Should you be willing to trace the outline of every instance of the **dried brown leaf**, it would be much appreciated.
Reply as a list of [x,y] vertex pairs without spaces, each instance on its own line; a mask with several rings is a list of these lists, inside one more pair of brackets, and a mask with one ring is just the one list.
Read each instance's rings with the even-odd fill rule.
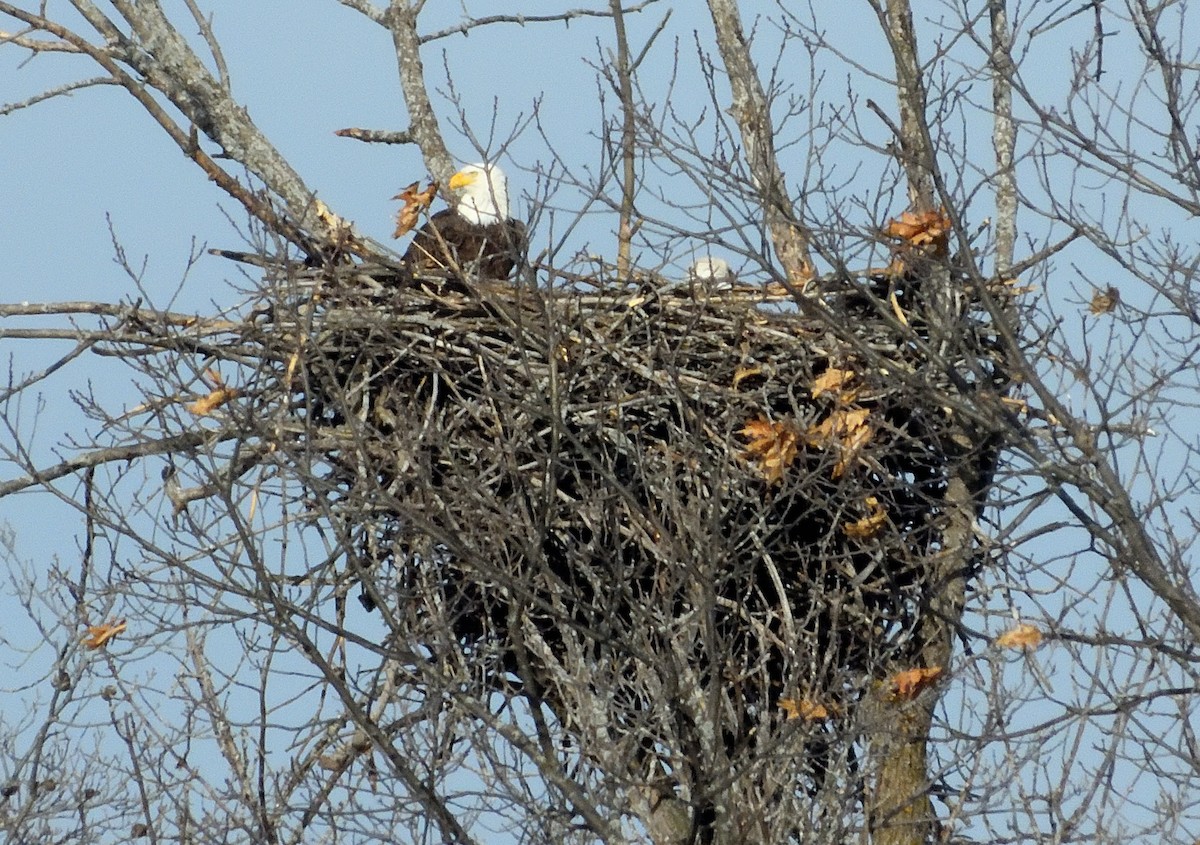
[[750,440],[745,450],[746,457],[758,464],[761,472],[770,483],[778,483],[786,470],[794,461],[798,454],[799,432],[790,424],[782,422],[772,422],[764,418],[758,418],[747,423],[740,433]]
[[846,388],[857,378],[857,373],[851,370],[830,367],[814,380],[811,390],[812,396],[816,398],[826,393],[834,394],[844,401],[849,401],[853,398],[847,395]]
[[930,255],[943,256],[948,253],[948,236],[951,226],[951,222],[943,209],[919,213],[908,211],[901,214],[899,218],[890,220],[883,232],[886,236],[897,239]]
[[806,721],[821,721],[831,717],[831,708],[808,699],[801,699],[783,698],[779,700],[779,705],[786,715],[787,720],[800,719]]
[[127,627],[126,621],[122,619],[112,623],[107,623],[88,627],[82,641],[84,646],[91,649],[99,649],[105,647],[112,638],[125,631]]
[[205,416],[238,396],[238,389],[221,386],[215,389],[207,395],[187,405],[188,410],[197,416]]
[[873,438],[873,432],[868,422],[870,414],[869,409],[851,406],[836,408],[821,422],[809,428],[805,433],[806,442],[810,445],[820,448],[836,446],[840,449],[840,455],[832,474],[834,478],[839,478],[844,474],[849,465],[853,463],[862,449]]
[[868,514],[855,522],[845,524],[842,529],[847,536],[856,539],[868,539],[878,535],[886,523],[887,519],[886,509],[882,507],[875,496],[869,496],[865,498]]
[[1023,648],[1032,649],[1037,647],[1043,641],[1043,634],[1037,627],[1027,624],[1019,624],[996,638],[994,644],[999,647],[1012,649]]
[[920,693],[934,684],[943,675],[943,669],[939,667],[931,667],[927,668],[917,668],[899,672],[892,677],[890,683],[890,695],[895,700],[911,700],[917,697]]
[[1120,303],[1120,293],[1119,289],[1113,286],[1109,286],[1104,290],[1096,289],[1091,300],[1089,308],[1090,313],[1094,315],[1099,315],[1110,313],[1115,310]]
[[396,215],[396,225],[393,235],[394,239],[402,237],[415,227],[422,214],[430,207],[437,192],[437,182],[430,182],[424,191],[419,190],[419,182],[413,182],[392,198],[403,201],[403,205]]

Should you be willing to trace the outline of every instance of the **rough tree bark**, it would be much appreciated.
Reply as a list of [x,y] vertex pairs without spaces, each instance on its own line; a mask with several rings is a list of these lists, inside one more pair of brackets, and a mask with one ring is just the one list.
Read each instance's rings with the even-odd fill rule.
[[434,108],[429,98],[420,48],[421,44],[417,28],[418,14],[422,3],[405,0],[391,0],[385,20],[393,39],[401,88],[410,123],[407,133],[419,146],[430,174],[444,187],[456,169],[453,158],[446,147]]
[[809,251],[810,233],[797,217],[793,199],[789,196],[784,175],[778,163],[769,102],[752,59],[741,21],[739,6],[736,0],[708,0],[719,52],[726,70],[732,96],[730,110],[741,132],[745,158],[761,203],[765,224],[787,281],[796,292],[803,292],[812,278],[814,270]]

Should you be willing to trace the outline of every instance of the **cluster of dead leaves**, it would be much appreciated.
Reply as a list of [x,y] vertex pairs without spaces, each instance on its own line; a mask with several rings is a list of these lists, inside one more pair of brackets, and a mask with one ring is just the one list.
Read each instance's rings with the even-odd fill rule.
[[863,500],[867,514],[856,521],[844,524],[842,528],[846,535],[854,539],[869,539],[878,535],[887,523],[887,512],[875,496],[868,496]]
[[869,443],[873,436],[873,430],[869,423],[870,411],[865,408],[854,406],[840,406],[835,408],[821,422],[809,428],[805,434],[806,441],[809,445],[820,448],[837,448],[838,457],[832,471],[832,478],[837,479],[843,476],[848,468],[856,461],[863,448]]
[[772,422],[764,418],[758,418],[747,423],[740,433],[750,440],[745,450],[746,457],[757,463],[764,477],[772,484],[780,482],[786,470],[797,458],[800,433],[792,424],[784,422]]
[[[945,675],[942,666],[914,668],[897,672],[883,684],[883,693],[892,702],[912,701],[939,681]],[[837,709],[808,698],[781,698],[778,705],[788,720],[822,721],[838,715]],[[1033,625],[1020,624],[996,638],[994,644],[1001,648],[1033,650],[1043,641],[1043,633]]]
[[[898,672],[883,683],[883,691],[887,699],[894,702],[911,701],[938,682],[944,674],[942,667],[919,667]],[[781,698],[778,705],[788,720],[821,721],[840,715],[838,709],[831,705],[826,705],[808,698]]]
[[874,433],[869,421],[871,411],[856,404],[859,394],[859,375],[855,370],[830,367],[815,379],[811,389],[812,397],[817,398],[828,395],[832,397],[834,406],[829,415],[805,432],[805,439],[808,445],[818,448],[837,448],[838,458],[832,472],[832,478],[840,478],[857,459],[861,451],[873,439]]
[[[814,398],[829,395],[833,397],[834,407],[826,417],[802,432],[791,422],[773,421],[762,417],[749,421],[739,433],[750,440],[744,451],[746,457],[757,464],[766,479],[773,484],[780,482],[785,472],[798,457],[800,443],[819,449],[836,448],[838,456],[832,471],[832,478],[840,478],[857,459],[862,450],[874,436],[869,409],[856,405],[858,373],[847,369],[829,368],[814,380],[811,391]],[[874,510],[868,502],[868,510]]]
[[825,705],[807,698],[781,698],[778,703],[788,720],[799,719],[805,721],[823,721],[839,714],[837,708],[831,705]]
[[885,236],[901,241],[901,249],[915,249],[930,257],[943,257],[948,254],[948,237],[952,224],[944,209],[920,212],[907,211],[889,222],[882,232]]
[[83,646],[95,650],[103,648],[116,636],[124,632],[127,628],[126,620],[121,620],[87,627],[86,632],[82,639]]
[[1090,314],[1098,316],[1109,313],[1115,310],[1120,303],[1120,290],[1114,286],[1110,286],[1103,290],[1097,288],[1093,294],[1089,307]]
[[197,416],[205,416],[237,397],[239,393],[237,389],[225,385],[221,376],[215,369],[209,368],[204,375],[204,379],[211,388],[210,393],[186,405],[189,411]]
[[952,224],[944,209],[923,212],[906,211],[897,218],[891,219],[882,231],[883,235],[899,242],[893,249],[892,261],[883,273],[890,276],[902,276],[907,272],[909,263],[914,256],[929,258],[943,258],[949,253],[949,235]]
[[1025,624],[1019,624],[997,637],[993,643],[998,647],[1012,649],[1033,649],[1040,645],[1043,639],[1043,633],[1033,625]]
[[423,191],[419,189],[419,182],[413,182],[392,199],[401,200],[403,204],[396,216],[396,226],[393,234],[393,238],[401,238],[415,227],[422,214],[428,210],[437,194],[438,186],[436,182],[430,182]]
[[919,667],[895,673],[887,683],[887,695],[894,701],[904,701],[913,700],[924,691],[936,683],[943,673],[943,669],[939,667]]

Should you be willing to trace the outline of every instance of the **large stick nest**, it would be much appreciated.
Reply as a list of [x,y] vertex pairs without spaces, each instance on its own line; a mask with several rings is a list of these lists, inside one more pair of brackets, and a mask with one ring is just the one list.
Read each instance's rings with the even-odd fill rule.
[[690,685],[718,689],[730,739],[744,738],[782,698],[835,698],[860,679],[904,659],[930,590],[926,562],[938,551],[946,478],[965,460],[990,473],[994,448],[949,437],[955,402],[989,385],[991,370],[974,325],[958,353],[975,360],[930,363],[918,285],[909,277],[890,304],[876,280],[825,281],[820,295],[796,298],[786,292],[574,280],[547,290],[498,283],[400,284],[386,272],[357,265],[306,271],[284,265],[267,278],[273,307],[246,338],[268,365],[246,417],[261,420],[268,440],[281,406],[306,435],[274,444],[303,474],[307,492],[342,539],[349,572],[363,581],[363,604],[379,607],[407,643],[479,680],[482,689],[514,685],[561,707],[580,684],[613,700],[610,724],[632,724],[658,698]]

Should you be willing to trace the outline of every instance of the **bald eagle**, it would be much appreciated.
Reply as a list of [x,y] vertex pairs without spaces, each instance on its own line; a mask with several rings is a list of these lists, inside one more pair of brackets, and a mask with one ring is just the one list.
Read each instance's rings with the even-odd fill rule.
[[508,279],[524,254],[527,246],[527,231],[524,223],[510,218],[507,179],[503,171],[495,164],[480,163],[466,166],[451,178],[449,187],[454,196],[452,207],[436,213],[419,229],[404,256],[405,263],[416,273],[431,271],[473,271],[481,278]]
[[737,280],[727,261],[718,257],[706,256],[696,260],[689,271],[689,281],[699,284],[716,291],[732,289]]

